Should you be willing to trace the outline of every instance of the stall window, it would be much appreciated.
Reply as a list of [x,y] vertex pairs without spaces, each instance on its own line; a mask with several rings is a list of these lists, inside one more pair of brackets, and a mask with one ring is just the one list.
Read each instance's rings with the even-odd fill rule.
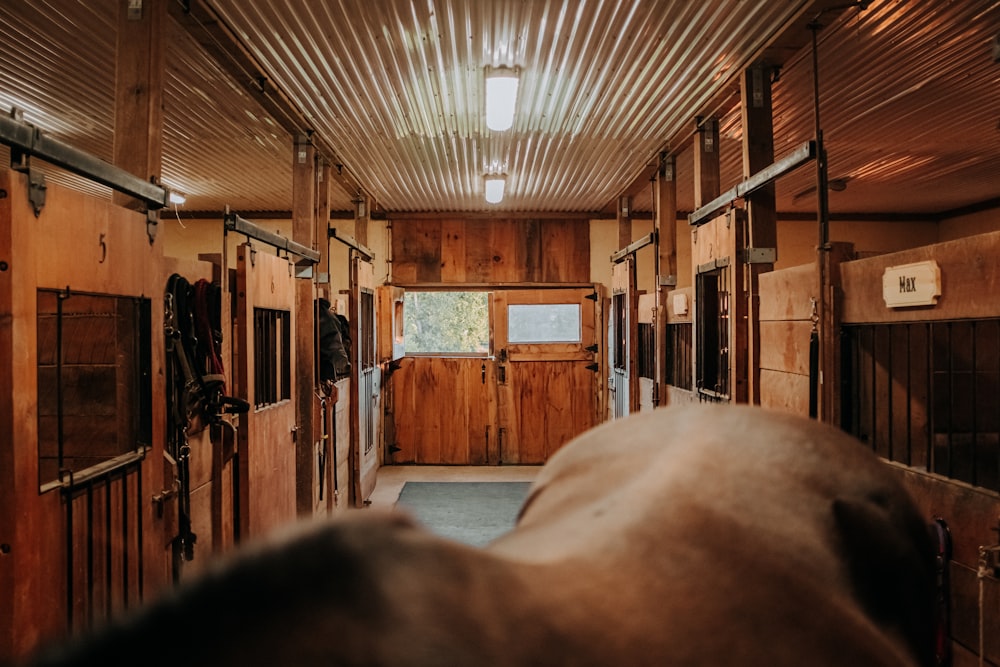
[[1000,328],[1000,319],[965,320],[846,325],[841,330],[843,387],[841,412],[842,428],[868,444],[879,456],[924,471],[928,471],[978,487],[1000,492]]
[[627,364],[628,350],[627,304],[625,292],[612,295],[613,337],[613,360],[614,368],[624,372]]
[[43,489],[83,478],[92,471],[100,472],[141,454],[151,444],[151,372],[150,301],[144,298],[41,289],[37,293],[37,350],[39,483]]
[[290,329],[290,315],[289,311],[260,308],[254,308],[254,406],[259,409],[289,399],[291,395],[291,361],[290,354],[292,343]]
[[643,378],[655,379],[655,329],[652,323],[638,323],[638,368],[639,376]]
[[729,270],[727,265],[719,268],[702,273],[697,276],[698,324],[697,366],[699,395],[704,400],[729,400],[730,347],[730,307],[728,287],[729,279]]

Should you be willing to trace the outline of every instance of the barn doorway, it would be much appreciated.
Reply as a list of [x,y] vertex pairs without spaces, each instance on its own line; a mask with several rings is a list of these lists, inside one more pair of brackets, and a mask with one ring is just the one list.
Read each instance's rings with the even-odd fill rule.
[[[566,288],[501,289],[458,292],[408,291],[404,300],[404,329],[406,353],[389,381],[395,427],[394,452],[388,462],[457,465],[541,464],[567,441],[596,423],[599,373],[594,360],[599,348],[595,289],[591,285]],[[415,332],[427,333],[432,330],[447,332],[450,349],[436,349],[424,339],[411,340]],[[453,319],[460,309],[469,316],[459,324]],[[451,299],[451,306],[431,305]]]

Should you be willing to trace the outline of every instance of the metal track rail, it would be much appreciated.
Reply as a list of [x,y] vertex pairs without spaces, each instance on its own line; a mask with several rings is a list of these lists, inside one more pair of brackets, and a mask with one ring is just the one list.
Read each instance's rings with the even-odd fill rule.
[[235,214],[227,212],[224,217],[224,221],[226,230],[236,232],[263,242],[276,248],[295,255],[309,263],[316,264],[320,259],[320,252],[312,249],[273,232],[269,232],[258,225]]
[[35,157],[106,186],[144,202],[151,209],[162,209],[168,205],[169,192],[166,188],[143,179],[95,156],[56,139],[47,136],[38,128],[31,124],[10,116],[0,116],[0,142],[11,147],[13,160],[20,161],[23,156]]

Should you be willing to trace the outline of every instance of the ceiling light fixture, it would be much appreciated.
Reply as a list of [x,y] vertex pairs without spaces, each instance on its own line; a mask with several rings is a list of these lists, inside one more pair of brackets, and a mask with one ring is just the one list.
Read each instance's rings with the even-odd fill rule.
[[183,205],[186,201],[186,197],[181,193],[174,191],[170,191],[168,197],[169,203],[176,205]]
[[490,174],[485,177],[485,198],[488,203],[494,204],[498,203],[503,199],[506,176],[501,174]]
[[519,80],[517,69],[506,67],[490,68],[486,69],[486,123],[489,130],[500,131],[511,129],[513,122]]

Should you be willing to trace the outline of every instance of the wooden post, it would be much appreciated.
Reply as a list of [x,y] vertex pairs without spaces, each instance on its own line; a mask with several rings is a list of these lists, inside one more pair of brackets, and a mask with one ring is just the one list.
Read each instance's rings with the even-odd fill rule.
[[[720,195],[720,162],[718,148],[719,135],[717,119],[698,119],[694,141],[694,209],[698,208]],[[692,370],[694,380],[698,378],[698,311],[700,306],[696,271],[698,264],[694,257],[696,253],[695,242],[697,237],[692,235],[692,275],[693,299],[691,308],[693,345]]]
[[368,197],[361,195],[355,201],[355,238],[360,245],[368,246],[368,225],[370,217],[370,201]]
[[667,321],[666,301],[667,293],[677,287],[677,194],[675,176],[675,155],[664,155],[656,179],[656,214],[655,223],[657,246],[655,341],[655,372],[656,400],[655,405],[667,405],[666,377],[667,349],[666,333]]
[[[771,83],[769,67],[758,64],[745,71],[741,81],[743,140],[743,174],[746,179],[774,162]],[[760,325],[759,274],[773,270],[774,264],[769,262],[758,263],[748,255],[744,273],[748,280],[748,326],[747,357],[749,403],[760,404]],[[747,202],[749,231],[746,241],[747,250],[777,249],[775,186],[770,183],[748,195]]]
[[[113,158],[115,165],[141,178],[159,182],[161,172],[163,123],[164,42],[167,31],[167,0],[142,0],[136,8],[130,0],[118,0],[118,17],[115,96],[115,116]],[[113,203],[135,209],[145,206],[132,197],[116,192],[113,196]]]
[[[829,252],[823,253],[828,259],[827,272],[829,283],[824,320],[822,324],[821,336],[827,336],[827,340],[838,340],[837,333],[840,329],[844,294],[841,273],[841,265],[854,258],[854,244],[846,242],[832,242]],[[824,351],[825,358],[821,359],[821,368],[827,369],[819,398],[820,402],[820,413],[822,421],[839,426],[841,421],[842,407],[841,401],[843,397],[838,389],[841,381],[841,357],[839,345],[827,345]]]
[[[336,509],[338,496],[335,492],[338,486],[336,478],[337,468],[334,420],[338,398],[338,391],[335,385],[330,394],[324,400],[314,401],[314,439],[318,442],[319,454],[326,463],[326,469],[318,469],[316,482],[324,492],[322,498],[317,497],[314,512],[327,515]],[[331,206],[331,185],[333,174],[332,164],[316,154],[316,207],[314,217],[316,246],[320,254],[319,262],[314,267],[314,284],[317,290],[315,296],[324,298],[333,303],[331,281],[329,225]],[[318,376],[314,382],[320,383]]]
[[632,243],[632,226],[631,221],[632,197],[628,195],[624,195],[618,199],[617,211],[618,235],[618,248],[623,249]]
[[718,120],[713,118],[700,121],[697,127],[694,150],[695,194],[694,208],[698,208],[719,196],[720,188],[719,127]]
[[[312,515],[314,508],[314,494],[317,488],[314,450],[318,435],[315,428],[315,413],[314,409],[316,378],[315,365],[315,329],[314,284],[312,280],[298,279],[295,285],[296,330],[294,336],[296,355],[295,373],[296,383],[296,508],[299,516]],[[316,170],[315,150],[308,137],[300,136],[295,139],[292,169],[292,240],[310,248],[316,248],[315,235]],[[313,272],[320,268],[313,265]]]
[[320,259],[316,267],[316,282],[319,287],[319,295],[331,300],[330,287],[330,258],[329,225],[331,206],[331,195],[330,190],[332,179],[332,166],[324,160],[319,162],[316,176],[317,181],[315,225],[315,238],[320,255]]

